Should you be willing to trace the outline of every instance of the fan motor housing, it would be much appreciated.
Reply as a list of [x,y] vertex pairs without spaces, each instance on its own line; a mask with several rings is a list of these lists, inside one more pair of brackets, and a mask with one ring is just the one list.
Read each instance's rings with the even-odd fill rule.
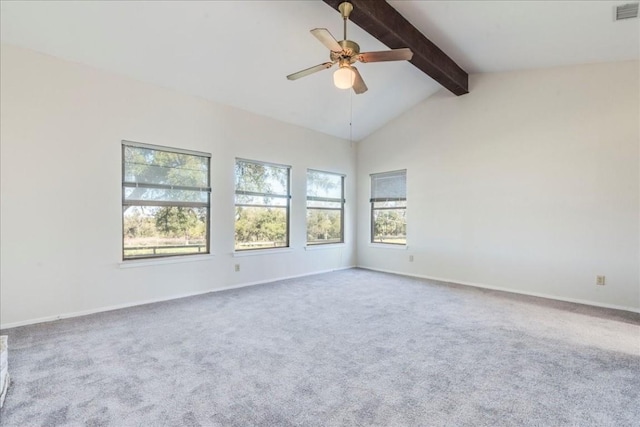
[[357,59],[356,57],[360,52],[360,48],[358,44],[350,40],[342,40],[338,42],[342,48],[342,52],[330,52],[330,57],[332,61],[337,61],[343,59],[348,59],[350,63],[354,63]]

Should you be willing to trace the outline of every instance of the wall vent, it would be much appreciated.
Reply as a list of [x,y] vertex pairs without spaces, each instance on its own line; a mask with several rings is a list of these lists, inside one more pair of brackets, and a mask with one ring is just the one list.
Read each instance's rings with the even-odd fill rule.
[[621,20],[636,18],[638,17],[639,3],[628,3],[630,4],[621,5],[616,7],[616,21]]

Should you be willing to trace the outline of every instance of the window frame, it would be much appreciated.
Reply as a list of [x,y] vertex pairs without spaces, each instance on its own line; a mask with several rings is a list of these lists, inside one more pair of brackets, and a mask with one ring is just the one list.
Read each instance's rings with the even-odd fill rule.
[[[308,215],[309,209],[322,210],[340,211],[340,242],[327,242],[311,243],[308,239],[308,223],[305,217],[306,227],[306,246],[312,247],[326,245],[331,245],[344,244],[344,230],[345,226],[344,222],[345,212],[345,205],[346,201],[345,196],[345,181],[346,175],[344,174],[309,168],[307,171],[306,192],[307,190],[306,199],[306,212]],[[309,172],[314,172],[329,175],[341,177],[341,198],[331,198],[312,196],[308,196],[309,182],[308,176]],[[309,201],[319,201],[340,203],[340,208],[313,207],[309,207]]]
[[[199,255],[209,255],[211,238],[211,159],[212,155],[209,153],[186,149],[170,147],[127,140],[121,140],[121,188],[122,192],[121,203],[121,235],[122,249],[121,256],[124,263],[138,260],[161,259]],[[177,207],[205,208],[207,212],[205,228],[205,250],[192,253],[169,253],[155,254],[158,247],[154,247],[154,255],[125,256],[125,219],[124,215],[127,208],[134,206],[148,206]],[[207,187],[203,187],[150,183],[141,184],[136,182],[126,181],[126,168],[125,153],[127,147],[144,149],[200,157],[206,159],[207,172],[206,170]],[[147,201],[139,200],[134,203],[126,199],[125,188],[139,188],[140,187],[162,189],[195,191],[206,192],[206,202],[164,201]]]
[[[370,244],[382,245],[407,246],[407,235],[406,230],[407,224],[406,217],[407,203],[406,188],[407,170],[405,169],[370,174],[370,190],[371,195],[370,200]],[[405,220],[404,226],[405,228],[405,239],[404,243],[398,243],[378,241],[375,240],[375,215],[376,211],[383,211],[386,210],[404,210],[405,214],[404,216]],[[392,176],[394,175],[404,175],[404,197],[374,197],[374,181],[376,177],[387,176]],[[404,206],[396,207],[384,207],[376,208],[374,204],[378,202],[404,202]]]
[[[234,211],[238,206],[245,207],[274,208],[284,208],[286,213],[286,246],[261,247],[241,249],[237,248],[237,242],[235,236],[235,231],[236,221],[234,218],[234,253],[244,253],[262,250],[286,249],[290,248],[291,198],[291,184],[292,166],[264,161],[260,161],[236,157],[234,163],[234,181],[236,181],[235,171],[235,167],[241,162],[277,168],[283,168],[287,170],[286,195],[271,193],[264,193],[241,190],[237,190],[237,183],[234,183]],[[286,200],[286,206],[259,204],[251,204],[237,203],[236,198],[237,195],[242,195],[258,197],[266,197],[281,198]]]

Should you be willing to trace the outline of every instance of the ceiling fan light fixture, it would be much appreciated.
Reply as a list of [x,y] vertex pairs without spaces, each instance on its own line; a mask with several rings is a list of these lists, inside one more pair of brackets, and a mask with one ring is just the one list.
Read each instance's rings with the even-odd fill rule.
[[332,34],[325,28],[316,28],[311,30],[311,34],[319,40],[330,52],[330,61],[297,72],[286,76],[290,80],[295,80],[331,67],[337,63],[338,67],[333,76],[335,86],[341,89],[353,89],[356,94],[361,94],[369,90],[357,68],[351,65],[357,62],[377,62],[390,61],[411,60],[413,55],[409,48],[404,48],[375,52],[360,52],[360,48],[357,43],[347,38],[347,24],[349,16],[353,9],[353,4],[347,1],[340,4],[339,9],[343,18],[344,38],[338,42]]
[[344,66],[339,68],[335,71],[333,76],[334,80],[334,83],[337,88],[344,89],[348,89],[352,88],[355,80],[355,73],[349,66]]

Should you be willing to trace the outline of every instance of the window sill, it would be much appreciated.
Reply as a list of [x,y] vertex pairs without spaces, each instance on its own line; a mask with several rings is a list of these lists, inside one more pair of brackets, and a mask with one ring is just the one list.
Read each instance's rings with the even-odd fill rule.
[[307,251],[326,250],[341,248],[347,247],[345,243],[334,243],[332,244],[325,244],[311,245],[307,245],[303,248]]
[[393,244],[375,243],[369,243],[368,245],[369,247],[386,249],[401,250],[408,250],[408,245]]
[[149,266],[170,264],[191,262],[204,261],[213,259],[214,254],[183,256],[160,258],[151,258],[136,260],[119,261],[119,268],[123,269],[128,268],[133,268]]
[[261,249],[250,250],[242,251],[235,251],[232,253],[233,257],[239,257],[252,256],[261,255],[276,254],[289,253],[294,251],[290,246],[285,248]]

